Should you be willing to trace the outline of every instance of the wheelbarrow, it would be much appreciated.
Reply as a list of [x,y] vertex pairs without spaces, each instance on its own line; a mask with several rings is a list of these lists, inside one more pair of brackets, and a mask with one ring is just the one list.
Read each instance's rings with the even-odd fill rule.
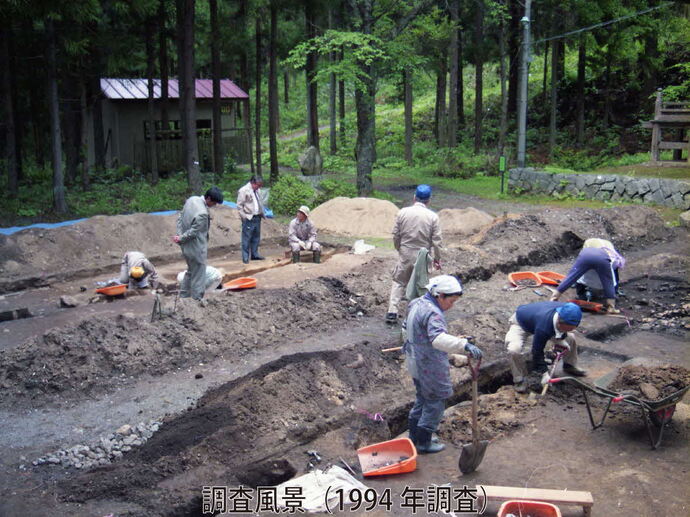
[[[643,399],[626,391],[618,392],[599,386],[589,384],[573,377],[551,378],[548,382],[552,384],[563,382],[576,386],[581,390],[592,429],[597,429],[603,425],[612,403],[627,403],[639,408],[645,426],[652,450],[656,449],[660,446],[666,424],[671,421],[676,405],[690,389],[690,385],[659,400],[651,401]],[[595,421],[587,394],[589,392],[609,400],[599,420]],[[657,428],[656,437],[654,430],[655,426]]]

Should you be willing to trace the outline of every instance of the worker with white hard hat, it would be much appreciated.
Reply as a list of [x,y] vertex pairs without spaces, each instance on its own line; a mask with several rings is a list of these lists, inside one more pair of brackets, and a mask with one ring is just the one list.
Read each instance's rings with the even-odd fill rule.
[[462,294],[462,286],[458,279],[450,275],[440,275],[431,279],[427,285],[427,294],[410,302],[404,326],[404,343],[403,347],[409,372],[413,379],[416,390],[416,399],[408,418],[410,437],[419,453],[435,453],[444,449],[444,445],[432,440],[432,435],[437,429],[445,409],[445,400],[451,396],[453,391],[449,367],[449,354],[465,353],[477,361],[483,356],[481,350],[466,339],[450,335],[444,313],[452,307]]
[[129,284],[129,288],[145,288],[150,287],[155,290],[158,286],[158,276],[155,268],[142,252],[136,251],[129,251],[124,254],[121,264],[119,279],[120,284]]
[[288,240],[291,250],[293,263],[300,262],[300,250],[308,250],[313,252],[313,259],[314,263],[320,263],[321,255],[321,245],[316,241],[317,231],[314,225],[310,219],[310,209],[303,204],[298,210],[294,219],[290,222],[288,232]]
[[440,223],[438,215],[427,207],[431,197],[432,190],[429,185],[422,184],[416,187],[413,205],[401,209],[396,216],[393,232],[393,239],[394,245],[399,254],[398,261],[392,273],[393,278],[389,300],[389,305],[385,320],[388,324],[396,324],[398,319],[399,304],[405,296],[406,288],[413,272],[419,251],[424,248],[432,255],[434,268],[440,269],[440,264],[442,241]]

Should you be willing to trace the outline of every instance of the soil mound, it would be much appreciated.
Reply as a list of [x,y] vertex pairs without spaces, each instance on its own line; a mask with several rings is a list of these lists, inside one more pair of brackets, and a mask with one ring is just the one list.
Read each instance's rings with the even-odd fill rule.
[[[58,280],[85,274],[98,274],[109,268],[119,265],[125,252],[132,250],[142,251],[152,261],[159,260],[179,259],[181,255],[179,246],[170,239],[176,232],[177,214],[167,215],[132,214],[113,216],[96,216],[70,226],[48,229],[32,228],[7,236],[0,234],[0,292],[18,289],[32,285],[45,285]],[[241,238],[241,224],[236,209],[225,206],[219,206],[211,209],[210,248],[239,245]],[[262,226],[262,238],[267,239],[281,236],[281,227],[273,220],[265,220]]]
[[365,237],[391,238],[391,234],[395,219],[399,209],[396,205],[389,201],[372,198],[354,198],[336,197],[319,206],[313,210],[310,217],[319,230],[343,235]]
[[462,209],[443,209],[438,213],[440,220],[443,234],[469,235],[474,233],[493,222],[494,218],[485,212],[472,207]]
[[656,367],[650,367],[629,365],[621,367],[609,389],[619,392],[632,392],[644,399],[654,401],[663,399],[683,389],[690,384],[690,371],[680,366],[668,365]]

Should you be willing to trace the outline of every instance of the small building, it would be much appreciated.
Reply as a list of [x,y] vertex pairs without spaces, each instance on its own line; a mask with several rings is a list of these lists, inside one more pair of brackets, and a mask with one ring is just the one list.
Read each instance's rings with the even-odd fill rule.
[[[662,91],[658,90],[656,98],[654,120],[643,123],[643,127],[652,129],[651,154],[651,163],[658,165],[690,165],[690,102],[664,102],[662,98]],[[672,160],[661,160],[661,154],[662,150],[673,150]],[[682,156],[685,149],[686,157]]]
[[[146,79],[101,78],[100,85],[103,98],[101,103],[103,123],[106,167],[130,166],[136,169],[148,171],[150,166],[148,141],[151,137],[148,118],[148,83]],[[223,156],[231,156],[237,164],[250,162],[250,137],[247,125],[249,96],[231,80],[223,78],[220,82],[221,92],[221,116]],[[163,128],[160,97],[160,79],[154,79],[155,113],[155,136],[157,143],[158,166],[160,173],[183,169],[178,79],[170,79],[168,83],[168,126]],[[213,87],[211,79],[195,79],[196,105],[196,120],[200,165],[202,170],[213,170],[212,130],[214,130],[212,113]],[[93,122],[92,113],[87,121],[88,163],[91,167],[95,162]]]

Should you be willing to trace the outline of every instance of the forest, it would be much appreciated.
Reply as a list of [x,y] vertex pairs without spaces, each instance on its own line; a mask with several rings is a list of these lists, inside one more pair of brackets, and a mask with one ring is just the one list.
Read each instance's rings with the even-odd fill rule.
[[[74,215],[172,209],[190,192],[197,193],[214,181],[229,193],[246,179],[249,171],[263,175],[274,185],[283,172],[298,167],[296,157],[309,147],[315,147],[327,171],[334,172],[364,197],[374,194],[377,175],[403,174],[464,179],[496,175],[503,156],[509,167],[516,165],[521,60],[526,54],[529,70],[526,106],[527,164],[590,170],[603,165],[647,160],[651,133],[639,124],[650,118],[659,88],[665,99],[690,101],[690,2],[646,0],[296,0],[70,0],[3,0],[0,4],[1,117],[0,122],[1,171],[6,187],[0,197],[2,220],[59,219]],[[138,163],[112,159],[115,138],[125,138],[132,129],[120,123],[119,137],[107,129],[103,79],[139,80],[142,142],[127,143],[141,158]],[[199,79],[209,79],[208,120],[200,123]],[[230,105],[220,92],[227,79],[249,96]],[[169,139],[180,160],[164,165],[161,150]]]

